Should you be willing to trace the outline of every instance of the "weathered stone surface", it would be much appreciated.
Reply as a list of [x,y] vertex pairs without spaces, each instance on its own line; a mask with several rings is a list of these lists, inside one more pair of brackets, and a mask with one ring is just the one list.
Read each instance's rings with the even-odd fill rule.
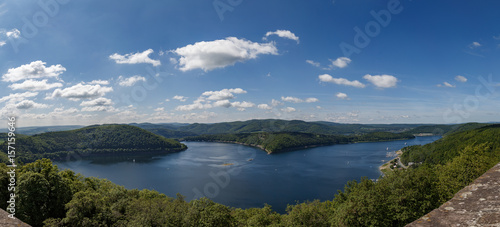
[[8,217],[9,213],[5,211],[2,209],[0,209],[0,226],[3,227],[31,227],[31,226],[27,224],[16,218],[14,219]]
[[408,227],[425,226],[496,226],[500,227],[500,163],[499,163],[469,185],[461,190],[450,200],[438,208],[417,220],[407,225]]

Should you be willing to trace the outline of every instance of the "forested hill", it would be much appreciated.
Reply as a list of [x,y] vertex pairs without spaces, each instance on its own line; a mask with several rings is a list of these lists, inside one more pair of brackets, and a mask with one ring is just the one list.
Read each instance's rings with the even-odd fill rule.
[[253,119],[255,120],[228,122],[205,124],[196,123],[190,124],[152,124],[148,123],[136,124],[131,124],[168,138],[183,138],[189,136],[223,134],[237,134],[263,132],[273,133],[284,132],[308,133],[330,135],[364,134],[374,132],[390,132],[397,133],[407,131],[417,127],[422,126],[422,124],[344,124],[320,121],[316,122],[309,122],[298,120],[261,119]]
[[310,147],[331,145],[336,144],[342,144],[358,142],[367,142],[386,141],[402,139],[410,139],[415,137],[411,134],[403,133],[377,132],[360,135],[329,135],[294,132],[278,132],[274,133],[264,132],[259,133],[224,134],[222,134],[195,136],[196,137],[187,137],[183,140],[190,141],[225,142],[236,143],[257,147],[264,150],[269,153],[281,152],[302,149]]
[[405,148],[401,159],[403,163],[414,162],[416,163],[423,162],[430,164],[442,164],[447,162],[460,154],[460,151],[469,146],[476,146],[481,144],[485,144],[487,151],[498,149],[500,148],[500,124],[492,124],[471,130],[467,130],[467,128],[478,126],[475,124],[473,125],[467,124],[462,128],[458,128],[456,132],[449,134],[443,138],[433,143],[421,146],[419,145],[412,146]]
[[[43,158],[49,158],[53,160],[64,159],[77,153],[79,156],[96,155],[102,155],[139,154],[165,152],[173,152],[185,150],[186,146],[174,140],[162,137],[150,132],[134,126],[124,125],[101,125],[97,126],[91,126],[75,130],[44,133],[26,137],[20,137],[16,138],[16,160],[23,162],[31,162]],[[1,145],[2,153],[6,154],[6,142]]]

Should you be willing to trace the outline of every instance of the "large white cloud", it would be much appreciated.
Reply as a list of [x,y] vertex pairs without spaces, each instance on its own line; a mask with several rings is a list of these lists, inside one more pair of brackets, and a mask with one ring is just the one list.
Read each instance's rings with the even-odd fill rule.
[[102,86],[98,84],[96,85],[87,85],[80,83],[70,87],[63,89],[57,89],[47,98],[51,99],[59,97],[66,98],[71,100],[76,101],[83,99],[91,99],[101,97],[107,93],[113,91],[113,88],[109,87]]
[[352,60],[346,57],[340,57],[335,60],[330,60],[332,64],[332,67],[344,68],[347,67],[347,66],[351,61]]
[[138,82],[141,81],[145,82],[147,78],[137,75],[134,76],[126,78],[122,76],[119,76],[118,79],[118,84],[121,86],[128,87],[132,86]]
[[328,74],[324,74],[317,77],[323,82],[327,82],[336,84],[340,85],[351,86],[359,88],[364,88],[365,86],[366,85],[362,83],[357,80],[351,81],[348,80],[344,78],[334,78],[330,75]]
[[268,39],[266,38],[272,35],[276,35],[282,38],[286,38],[288,39],[295,40],[297,43],[298,45],[299,41],[299,36],[298,38],[295,34],[288,30],[277,30],[273,32],[270,32],[272,31],[267,32],[264,38],[264,40]]
[[380,88],[389,88],[394,87],[397,85],[398,79],[395,77],[391,75],[375,75],[373,76],[368,74],[363,77],[363,78],[367,80],[377,87]]
[[49,105],[37,103],[31,100],[24,100],[16,104],[16,108],[19,109],[23,109],[40,108],[48,108],[49,106]]
[[40,81],[36,80],[30,80],[32,79],[28,80],[25,80],[25,81],[21,83],[17,83],[9,85],[9,88],[16,90],[23,89],[21,90],[40,91],[49,90],[53,88],[60,87],[64,86],[63,85],[62,83],[47,83],[48,80],[46,79]]
[[218,68],[223,68],[227,66],[233,65],[237,62],[243,62],[248,60],[257,58],[260,54],[270,54],[277,55],[278,53],[277,49],[273,43],[258,43],[234,37],[227,37],[229,38],[212,41],[203,41],[173,50],[173,52],[180,56],[179,62],[180,70],[183,71],[187,71],[197,69],[201,69],[205,71],[209,71]]
[[16,68],[8,69],[8,72],[2,76],[2,80],[8,82],[15,82],[21,80],[29,79],[50,78],[56,78],[66,70],[63,66],[59,64],[46,67],[46,62],[39,61],[35,61],[28,64],[22,65]]
[[207,96],[207,99],[210,100],[225,100],[232,99],[235,97],[234,94],[243,94],[248,92],[240,88],[235,88],[233,89],[225,89],[218,91],[207,91],[203,93],[202,92],[202,96]]
[[133,53],[122,55],[115,53],[109,56],[109,58],[113,60],[118,64],[131,64],[148,63],[153,65],[154,66],[158,66],[162,63],[158,60],[153,60],[148,56],[154,52],[151,48],[147,50],[142,52]]

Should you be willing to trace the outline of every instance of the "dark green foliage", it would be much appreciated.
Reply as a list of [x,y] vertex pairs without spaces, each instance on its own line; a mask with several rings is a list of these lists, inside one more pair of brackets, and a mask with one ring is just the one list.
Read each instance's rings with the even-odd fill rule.
[[258,147],[270,153],[289,151],[311,147],[338,144],[343,144],[357,142],[366,142],[383,141],[414,138],[414,135],[403,133],[399,134],[387,132],[377,132],[360,135],[347,136],[343,135],[328,135],[305,133],[291,132],[271,133],[264,132],[260,133],[225,134],[206,135],[184,138],[188,141],[201,141],[224,142],[231,142]]
[[[473,146],[485,143],[490,143],[487,151],[498,149],[500,146],[500,124],[491,125],[471,130],[465,131],[460,130],[456,133],[450,134],[439,140],[433,143],[427,144],[423,146],[412,146],[404,149],[403,155],[401,157],[402,162],[406,164],[409,162],[416,162],[414,163],[425,162],[431,164],[444,164],[460,154],[460,152],[468,146]],[[465,125],[465,127],[470,127],[470,125]]]
[[403,124],[381,125],[347,124],[342,124],[330,122],[308,122],[297,120],[286,121],[288,120],[267,119],[263,120],[256,120],[216,123],[214,124],[201,124],[197,123],[186,125],[158,124],[159,125],[149,124],[133,124],[147,130],[169,138],[181,138],[187,136],[195,136],[189,135],[181,136],[185,134],[205,135],[210,134],[237,134],[246,133],[267,132],[271,133],[284,132],[293,132],[332,135],[359,134],[363,134],[382,131],[389,132],[400,132],[420,126],[420,124]]
[[[51,132],[25,137],[16,138],[16,159],[22,163],[32,162],[38,159],[45,158],[49,158],[53,160],[68,160],[74,158],[79,158],[91,155],[130,154],[143,154],[159,152],[173,152],[185,150],[186,146],[174,140],[164,138],[137,127],[125,125],[104,125],[100,126],[91,126],[79,129],[69,131]],[[7,146],[4,142],[0,147],[5,154]]]

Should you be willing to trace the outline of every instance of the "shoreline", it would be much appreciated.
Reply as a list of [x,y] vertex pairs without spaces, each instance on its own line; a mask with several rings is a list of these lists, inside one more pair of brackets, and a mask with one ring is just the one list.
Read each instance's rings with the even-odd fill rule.
[[[400,148],[396,153],[397,156],[393,158],[379,166],[379,171],[383,174],[381,175],[385,175],[387,171],[391,171],[394,170],[390,168],[390,163],[395,160],[399,158],[400,158],[401,154],[402,154],[402,150]],[[401,168],[405,168],[404,166]]]

